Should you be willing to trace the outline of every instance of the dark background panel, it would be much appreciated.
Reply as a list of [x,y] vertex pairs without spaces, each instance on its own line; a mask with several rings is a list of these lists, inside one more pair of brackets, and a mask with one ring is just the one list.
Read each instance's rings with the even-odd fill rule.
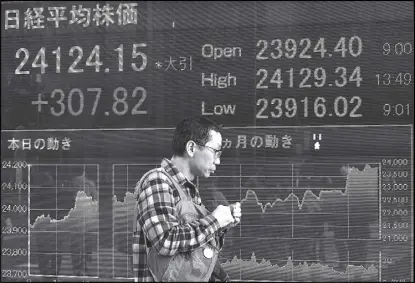
[[[410,123],[413,119],[413,7],[409,2],[402,2],[398,6],[392,2],[319,3],[281,2],[225,2],[217,3],[153,2],[137,3],[137,24],[119,25],[117,10],[124,2],[77,2],[75,8],[91,9],[91,22],[85,27],[76,23],[70,24],[72,6],[64,2],[2,3],[2,13],[16,9],[20,14],[20,29],[5,28],[7,20],[2,22],[2,85],[3,129],[14,129],[19,126],[27,128],[126,128],[173,127],[181,118],[196,114],[208,115],[229,126],[300,125]],[[24,26],[26,8],[44,7],[45,28],[31,30]],[[112,8],[114,22],[107,26],[94,21],[94,9],[98,5]],[[57,29],[49,19],[48,7],[65,7],[65,19]],[[76,45],[83,49],[83,56],[77,67],[85,70],[81,73],[68,73],[68,67],[76,60],[77,50],[71,57],[68,51]],[[95,46],[99,46],[102,65],[99,70],[92,66],[86,66],[86,60]],[[68,98],[70,91],[78,87],[85,97],[81,104],[77,94],[73,95],[73,110],[84,107],[79,115],[68,113]],[[45,61],[48,65],[43,74],[31,65],[41,47],[45,48]],[[15,70],[23,59],[23,52],[16,58],[18,48],[27,48],[30,57],[22,70],[29,70],[30,74],[15,74]],[[62,115],[52,115],[52,108],[59,112],[58,94],[53,100],[52,91],[60,88],[66,96],[63,100],[65,107]],[[326,101],[327,113],[320,118],[314,111],[315,100],[322,96]],[[348,102],[345,116],[338,117],[334,104],[337,97]],[[208,79],[202,87],[202,77],[209,78],[214,76],[227,82],[226,87],[208,86]],[[326,82],[321,88],[314,85],[320,81],[313,75],[316,68],[323,68],[326,73]],[[123,103],[116,104],[116,91],[118,87],[124,88],[127,96],[125,112]],[[343,87],[336,86],[335,81],[340,81],[338,68],[345,68],[348,81]],[[40,92],[48,103],[39,112],[33,102]],[[56,73],[56,56],[51,53],[61,47],[61,73]],[[101,88],[101,95],[96,111],[92,114],[96,93],[87,88]],[[362,116],[351,118],[350,113],[357,103],[353,96],[359,96],[362,102],[356,112]],[[356,67],[360,67],[360,86],[349,79]],[[123,71],[119,70],[117,47],[123,44]],[[345,40],[345,57],[334,49],[343,36]],[[322,57],[315,48],[320,39],[324,39],[324,46],[327,50]],[[294,41],[297,47],[295,57],[290,59],[285,44],[289,49]],[[288,98],[294,99],[297,105],[296,115],[291,115],[289,108],[292,103]],[[277,70],[281,71],[281,86],[272,81]],[[271,53],[279,55],[276,40],[281,40],[281,58],[273,59]],[[387,116],[382,108],[385,103],[391,104],[393,111]],[[311,46],[305,54],[312,58],[299,58],[309,40]],[[143,53],[144,59],[139,54],[133,59],[133,44],[143,44],[134,51]],[[278,106],[273,98],[282,99],[282,116],[278,112]],[[383,44],[390,44],[392,52],[384,55]],[[358,49],[358,37],[362,42],[361,54],[354,56]],[[293,84],[290,88],[289,69],[293,70]],[[135,71],[131,64],[144,67],[142,71]],[[135,106],[143,113],[138,114],[131,113]],[[396,110],[396,104],[403,104],[404,114],[400,108]],[[406,53],[399,50],[400,44],[406,47]],[[133,97],[134,88],[143,87]],[[311,87],[300,87],[302,81]],[[312,75],[306,80],[307,71]],[[268,88],[257,88],[258,84]],[[223,107],[233,109],[226,112]],[[209,45],[212,49],[202,48]]]
[[[23,277],[9,275],[7,270],[31,270],[33,281],[45,279],[103,281],[116,278],[131,278],[131,225],[134,187],[145,171],[159,165],[163,157],[171,158],[171,138],[174,127],[180,120],[191,115],[203,114],[225,125],[221,165],[211,178],[196,180],[206,205],[211,211],[218,205],[241,201],[244,214],[242,224],[229,232],[220,261],[234,280],[341,281],[411,280],[411,251],[413,247],[413,214],[396,215],[414,207],[409,193],[414,189],[392,191],[393,181],[411,186],[412,171],[413,99],[413,26],[413,2],[235,2],[135,2],[137,23],[120,24],[117,9],[130,2],[113,1],[85,2],[21,1],[2,2],[1,41],[2,160],[24,160],[33,165],[29,175],[27,169],[2,168],[2,182],[31,181],[31,194],[6,188],[2,193],[2,224],[33,228],[30,245],[27,235],[2,235],[2,249],[35,248],[29,262],[27,257],[2,258],[2,280],[19,281]],[[33,30],[24,26],[25,13],[35,7],[44,7],[45,28]],[[70,150],[34,149],[34,141],[53,139],[71,139]],[[112,8],[114,23],[104,26],[93,21],[96,6]],[[91,21],[87,24],[70,24],[72,6],[91,10]],[[48,7],[65,7],[66,20],[61,21],[57,29],[51,21]],[[79,46],[84,54],[76,67],[84,69],[83,73],[69,73],[68,69],[78,54],[69,55],[69,50]],[[30,57],[23,69],[31,72],[27,75],[16,75],[15,70],[23,59],[23,52],[16,58],[18,48],[27,48]],[[7,28],[6,10],[20,12],[20,29]],[[13,139],[32,141],[32,150],[11,150],[9,141]],[[86,66],[86,60],[97,45],[103,66]],[[45,74],[32,64],[41,47],[45,49]],[[7,211],[7,205],[30,205],[32,210],[29,215]],[[326,71],[326,82],[320,88],[313,72],[317,69]],[[78,92],[73,93],[71,106],[75,112],[83,107],[79,114],[69,112],[69,93],[75,89],[81,90],[84,100],[81,104]],[[407,172],[409,176],[396,179],[381,176],[385,172]],[[61,73],[56,72],[56,57],[52,52],[59,47],[61,52]],[[347,83],[341,87],[335,85],[340,78],[339,68],[346,70]],[[359,86],[349,77],[358,66],[362,80]],[[39,112],[33,103],[40,95],[47,103]],[[62,114],[53,115],[52,110],[60,112],[58,88],[64,94]],[[344,36],[345,57],[334,49]],[[405,229],[383,228],[398,222],[410,225]],[[400,204],[382,202],[382,196],[399,198]],[[358,101],[357,96],[363,102],[356,111],[361,117],[349,116]],[[294,59],[286,50],[294,41],[297,47]],[[97,93],[96,88],[102,92],[94,115],[92,110]],[[361,54],[353,57],[359,37],[362,42]],[[322,105],[317,102],[325,98],[326,114],[318,117]],[[315,46],[323,41],[326,51],[322,57]],[[309,40],[309,58],[299,58]],[[342,101],[348,101],[344,118],[335,113],[343,109]],[[408,164],[395,166],[386,160],[406,160]],[[88,181],[84,187],[80,175],[84,168]],[[317,150],[313,134],[322,136]],[[119,59],[121,44],[123,49],[122,72]],[[281,58],[272,58],[279,53],[278,40],[281,41]],[[385,55],[385,45],[390,44],[391,51]],[[297,106],[293,116],[290,107],[295,102]],[[384,104],[390,104],[390,113],[384,109]],[[311,87],[300,87],[302,81]],[[407,46],[401,54],[399,46]],[[348,166],[355,169],[347,174]],[[290,87],[290,69],[293,83]]]

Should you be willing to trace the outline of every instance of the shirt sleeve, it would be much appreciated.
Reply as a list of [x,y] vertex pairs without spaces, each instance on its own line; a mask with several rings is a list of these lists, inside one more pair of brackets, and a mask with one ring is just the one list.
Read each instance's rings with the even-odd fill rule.
[[220,226],[218,221],[211,213],[199,220],[180,225],[175,208],[175,204],[172,190],[168,182],[161,179],[154,179],[149,181],[144,185],[137,201],[138,214],[137,217],[138,224],[142,227],[144,233],[153,246],[160,254],[168,256],[174,255],[178,252],[183,252],[191,250],[203,245],[212,239],[219,230]]

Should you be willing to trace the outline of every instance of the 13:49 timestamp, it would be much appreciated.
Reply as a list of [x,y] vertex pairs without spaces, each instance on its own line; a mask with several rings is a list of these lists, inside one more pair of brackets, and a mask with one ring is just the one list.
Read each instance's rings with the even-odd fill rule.
[[412,80],[412,76],[411,73],[401,73],[395,74],[386,73],[382,74],[376,74],[377,82],[378,85],[391,86],[402,86],[402,85],[406,86],[410,85]]

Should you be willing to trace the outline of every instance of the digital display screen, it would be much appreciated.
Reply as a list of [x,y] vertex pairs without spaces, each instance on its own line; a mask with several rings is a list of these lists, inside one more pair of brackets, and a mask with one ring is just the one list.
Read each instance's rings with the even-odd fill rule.
[[241,203],[242,221],[227,234],[219,260],[233,281],[260,281],[413,282],[413,204],[414,2],[228,2],[26,1],[1,3],[2,213],[2,282],[47,281],[65,282],[133,281],[132,244],[135,199],[133,195],[136,184],[146,171],[159,166],[163,158],[172,158],[171,141],[175,126],[185,118],[196,115],[206,116],[224,126],[221,162],[213,176],[195,179],[204,204],[211,212],[220,204]]

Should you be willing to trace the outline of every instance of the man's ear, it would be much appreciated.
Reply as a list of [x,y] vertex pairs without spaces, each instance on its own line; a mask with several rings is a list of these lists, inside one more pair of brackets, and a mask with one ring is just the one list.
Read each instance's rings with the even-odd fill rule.
[[193,141],[191,140],[186,143],[186,150],[187,154],[191,157],[193,157],[194,154],[196,149],[195,146],[196,148],[196,143]]

